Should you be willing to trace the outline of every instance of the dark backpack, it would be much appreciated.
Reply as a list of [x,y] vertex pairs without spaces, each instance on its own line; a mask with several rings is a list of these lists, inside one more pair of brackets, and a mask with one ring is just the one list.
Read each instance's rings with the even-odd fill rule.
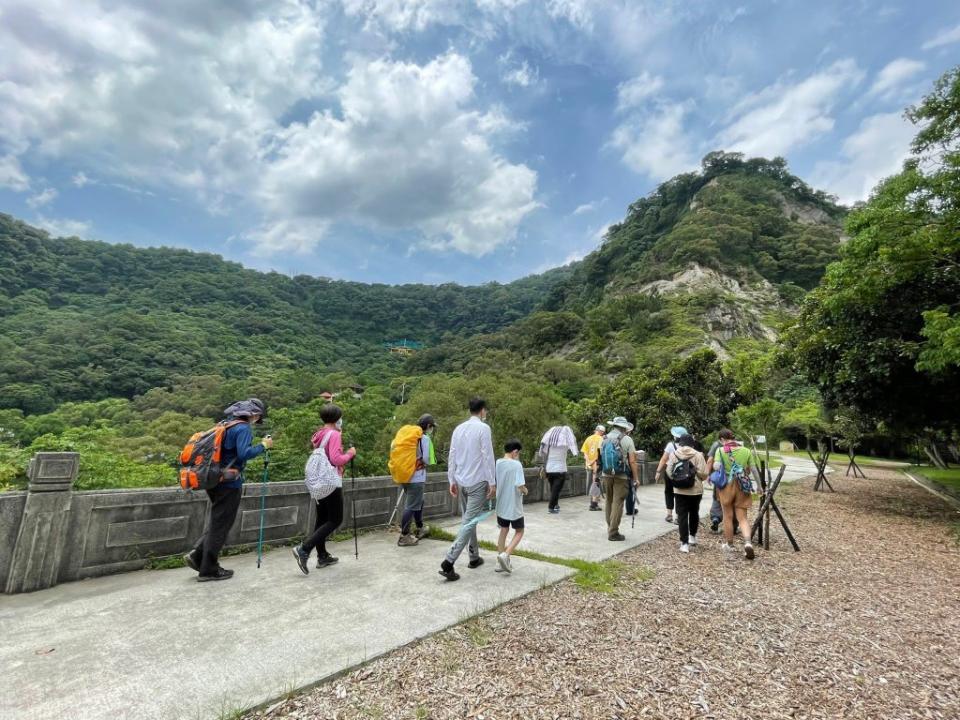
[[239,419],[221,422],[209,430],[196,433],[192,436],[184,447],[179,457],[179,469],[178,474],[181,488],[192,490],[205,490],[214,488],[225,480],[234,480],[240,473],[232,469],[233,461],[225,467],[221,466],[223,443],[227,430],[243,422]]
[[689,489],[694,487],[697,477],[696,468],[691,459],[678,459],[671,468],[672,470],[670,481],[674,488],[679,489]]

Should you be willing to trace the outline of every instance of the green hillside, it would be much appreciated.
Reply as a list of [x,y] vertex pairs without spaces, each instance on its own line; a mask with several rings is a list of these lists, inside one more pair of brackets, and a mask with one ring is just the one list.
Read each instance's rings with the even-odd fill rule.
[[[583,431],[605,414],[630,411],[637,419],[642,446],[655,446],[663,423],[683,422],[709,433],[739,404],[757,401],[781,372],[770,367],[770,353],[779,323],[838,254],[842,209],[789,173],[782,160],[745,160],[737,154],[711,153],[700,172],[677,176],[631,206],[623,222],[612,227],[602,245],[579,263],[511,283],[480,286],[375,285],[256,272],[209,254],[57,238],[0,214],[0,487],[22,487],[24,461],[37,449],[81,451],[81,488],[172,483],[172,460],[187,431],[208,425],[233,398],[256,394],[272,407],[267,429],[277,438],[273,467],[277,479],[298,478],[318,416],[320,391],[332,391],[346,408],[348,434],[361,450],[357,473],[384,473],[387,446],[396,426],[428,410],[440,420],[437,441],[441,456],[468,397],[478,392],[488,397],[496,442],[518,435],[531,455],[544,428],[564,419]],[[408,359],[390,353],[383,344],[403,337],[426,346]],[[816,401],[812,388],[786,384],[788,405]]]

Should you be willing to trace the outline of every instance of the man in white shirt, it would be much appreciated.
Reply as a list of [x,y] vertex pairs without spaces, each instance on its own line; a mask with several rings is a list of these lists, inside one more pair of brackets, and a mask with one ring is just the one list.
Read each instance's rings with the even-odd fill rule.
[[493,498],[496,492],[496,463],[493,449],[491,429],[484,422],[487,413],[485,400],[481,398],[472,398],[469,403],[471,417],[454,430],[448,455],[448,477],[451,496],[459,497],[462,514],[462,524],[459,532],[441,565],[440,573],[450,582],[460,578],[453,567],[465,546],[469,547],[470,562],[467,567],[475,569],[484,563],[480,556],[476,528],[487,500]]

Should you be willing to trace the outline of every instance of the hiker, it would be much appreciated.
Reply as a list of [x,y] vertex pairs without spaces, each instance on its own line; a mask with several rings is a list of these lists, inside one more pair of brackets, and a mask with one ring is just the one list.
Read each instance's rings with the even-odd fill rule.
[[751,529],[747,519],[747,512],[752,505],[752,492],[751,469],[752,455],[749,449],[736,441],[733,432],[728,429],[722,429],[718,435],[722,445],[716,450],[714,464],[723,468],[719,489],[715,483],[714,494],[719,495],[723,517],[724,542],[721,547],[725,550],[732,550],[732,543],[734,535],[734,517],[739,525],[739,529],[744,541],[744,550],[746,558],[752,560],[755,555],[750,535]]
[[[292,549],[293,554],[302,573],[306,575],[309,571],[307,563],[312,550],[317,549],[317,557],[316,570],[338,563],[338,559],[326,551],[326,540],[343,522],[343,491],[342,484],[337,487],[328,495],[316,501],[316,517],[314,531],[306,540]],[[352,446],[344,453],[342,446],[342,408],[331,403],[324,406],[320,412],[320,419],[324,424],[314,434],[311,440],[312,446],[315,450],[324,445],[327,458],[342,479],[345,466],[356,457],[356,449]]]
[[[226,580],[233,576],[234,571],[220,567],[218,558],[238,512],[242,496],[243,473],[246,463],[272,447],[273,442],[269,435],[263,438],[259,444],[253,445],[252,425],[260,425],[267,412],[266,405],[256,397],[234,403],[224,410],[227,421],[238,421],[226,430],[223,437],[221,453],[221,466],[228,469],[222,482],[206,491],[210,500],[209,518],[205,533],[199,538],[192,551],[184,556],[185,563],[198,574],[199,582]],[[228,472],[236,477],[229,479]]]
[[[528,492],[525,482],[523,467],[519,460],[519,456],[522,446],[518,440],[512,438],[504,446],[504,456],[496,461],[496,508],[497,522],[500,529],[497,546],[498,552],[497,558],[499,566],[497,572],[512,572],[511,556],[522,538],[524,533],[523,498]],[[515,532],[511,540],[507,545],[507,536],[511,526]]]
[[[401,534],[398,542],[398,546],[415,546],[429,531],[423,521],[424,493],[428,466],[436,463],[432,444],[431,435],[436,426],[433,416],[429,414],[423,414],[416,423],[424,433],[418,442],[416,453],[416,468],[409,482],[404,488],[405,504],[401,522]],[[415,533],[410,533],[411,525],[414,521],[417,529]]]
[[697,533],[699,526],[699,510],[703,495],[703,481],[707,476],[707,464],[701,452],[697,451],[695,438],[685,433],[674,441],[675,448],[666,465],[666,475],[672,484],[676,509],[680,541],[680,552],[688,554],[690,547],[697,546]]
[[614,427],[606,436],[600,449],[605,499],[605,516],[609,541],[624,541],[625,537],[618,531],[623,512],[625,499],[630,491],[631,482],[636,487],[639,479],[636,448],[630,434],[633,430],[633,425],[622,416],[617,416],[607,424]]
[[578,452],[576,440],[572,430],[569,426],[564,425],[551,427],[544,435],[541,441],[538,457],[544,462],[546,477],[550,486],[550,495],[548,505],[548,513],[559,514],[559,498],[567,478],[567,453],[577,456]]
[[665,503],[667,511],[665,521],[673,524],[674,496],[673,488],[669,478],[665,473],[665,468],[671,455],[676,451],[677,447],[675,443],[676,439],[688,433],[683,426],[675,426],[670,429],[671,439],[666,445],[657,467],[655,477],[657,482],[664,481],[664,487]]
[[601,496],[599,464],[599,449],[607,430],[604,425],[598,423],[593,434],[586,438],[581,447],[585,462],[586,477],[588,494],[590,498],[589,511],[600,511],[599,500]]
[[476,528],[487,500],[494,497],[496,490],[496,470],[491,431],[485,421],[487,414],[486,400],[476,397],[469,401],[470,418],[456,427],[452,435],[448,458],[448,477],[450,494],[459,500],[462,513],[462,525],[454,541],[441,564],[440,574],[450,581],[457,581],[460,577],[453,567],[465,547],[469,548],[469,569],[479,568],[484,562],[480,556]]

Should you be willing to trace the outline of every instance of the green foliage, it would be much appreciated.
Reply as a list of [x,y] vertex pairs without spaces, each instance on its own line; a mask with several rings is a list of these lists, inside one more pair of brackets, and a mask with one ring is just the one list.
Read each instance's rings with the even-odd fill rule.
[[782,404],[771,398],[763,398],[751,405],[741,406],[730,414],[730,423],[733,429],[739,436],[748,437],[766,435],[768,446],[774,443],[777,439],[784,413],[784,408]]
[[937,82],[933,93],[907,115],[916,122],[925,122],[913,145],[915,155],[905,163],[903,171],[879,184],[866,204],[853,212],[846,221],[850,241],[843,247],[841,260],[831,265],[820,287],[807,297],[795,326],[788,333],[787,344],[792,346],[798,369],[817,385],[829,407],[849,407],[900,432],[921,433],[929,430],[943,434],[956,428],[960,398],[960,366],[956,362],[956,317],[960,304],[960,69],[953,69]]
[[732,384],[723,374],[721,365],[714,352],[705,348],[685,358],[676,360],[662,370],[647,369],[625,373],[599,391],[595,397],[577,404],[572,414],[579,436],[586,436],[598,422],[606,421],[621,414],[636,425],[633,436],[638,449],[645,449],[652,455],[659,455],[659,449],[666,443],[670,426],[681,424],[693,433],[703,437],[722,426],[727,415],[734,392]]

